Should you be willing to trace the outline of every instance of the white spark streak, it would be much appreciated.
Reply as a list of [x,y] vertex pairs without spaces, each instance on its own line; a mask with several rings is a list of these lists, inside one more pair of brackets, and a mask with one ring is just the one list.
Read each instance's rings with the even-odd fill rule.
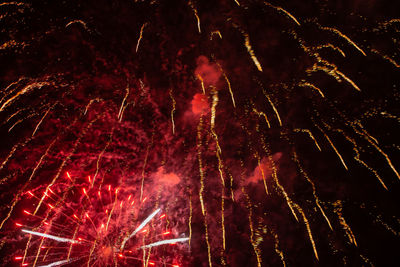
[[140,247],[143,248],[147,248],[154,247],[166,244],[171,244],[180,242],[184,242],[190,239],[188,238],[178,238],[174,239],[171,239],[159,241]]
[[124,239],[121,245],[121,249],[122,251],[124,247],[126,242],[138,232],[146,226],[149,221],[153,219],[153,217],[159,213],[161,209],[157,209],[144,220],[131,234]]
[[47,265],[41,265],[37,267],[51,267],[60,265],[68,263],[72,261],[71,259],[66,259],[68,260],[63,260],[51,263]]
[[37,232],[32,231],[23,229],[22,232],[24,232],[30,234],[39,236],[52,239],[57,241],[60,242],[78,243],[79,243],[79,241],[67,238],[55,236],[43,233]]

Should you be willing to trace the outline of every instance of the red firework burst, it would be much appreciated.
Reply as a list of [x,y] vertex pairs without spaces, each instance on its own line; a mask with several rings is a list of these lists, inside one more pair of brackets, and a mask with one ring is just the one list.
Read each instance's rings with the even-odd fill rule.
[[[97,181],[89,176],[85,180],[74,178],[67,171],[66,179],[62,182],[28,191],[24,195],[30,207],[23,210],[25,224],[16,221],[15,226],[21,228],[21,232],[28,238],[25,249],[24,254],[15,256],[16,261],[21,262],[21,266],[59,266],[71,264],[82,266],[107,266],[122,265],[142,262],[144,266],[154,266],[158,264],[164,266],[179,266],[178,259],[169,257],[159,257],[160,253],[151,248],[166,245],[171,245],[188,241],[187,237],[169,238],[177,232],[169,228],[168,216],[161,212],[161,208],[152,206],[147,196],[141,199],[133,194],[132,190],[121,186],[114,188],[110,185],[104,185],[102,181]],[[162,254],[173,252],[176,248],[164,248]]]

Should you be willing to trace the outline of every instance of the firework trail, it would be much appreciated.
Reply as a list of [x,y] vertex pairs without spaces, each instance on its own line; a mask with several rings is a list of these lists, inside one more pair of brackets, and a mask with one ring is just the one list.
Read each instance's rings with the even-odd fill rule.
[[399,54],[400,30],[399,5],[388,1],[265,1],[225,0],[216,2],[195,0],[185,1],[93,1],[77,2],[67,0],[61,3],[56,1],[6,2],[0,4],[0,59],[3,64],[0,73],[0,182],[1,189],[0,246],[1,266],[213,266],[396,266],[400,231],[400,215],[396,206],[399,200],[400,165]]

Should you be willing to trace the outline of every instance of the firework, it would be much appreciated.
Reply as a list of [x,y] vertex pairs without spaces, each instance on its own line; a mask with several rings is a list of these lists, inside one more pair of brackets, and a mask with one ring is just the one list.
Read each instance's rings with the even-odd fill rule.
[[354,0],[341,3],[317,0],[303,1],[156,1],[89,1],[81,4],[66,0],[62,3],[24,3],[12,2],[0,4],[0,21],[4,28],[0,45],[0,60],[4,62],[0,78],[0,131],[2,139],[0,150],[1,219],[0,224],[3,265],[48,266],[128,266],[132,264],[147,266],[361,266],[391,266],[397,261],[395,248],[399,245],[400,226],[397,208],[399,185],[399,65],[400,22],[396,5],[381,0],[361,4]]
[[[60,266],[72,263],[80,265],[95,266],[105,266],[143,261],[143,266],[155,261],[150,261],[151,250],[145,249],[164,245],[187,241],[188,238],[165,239],[172,234],[166,227],[166,214],[159,215],[161,208],[156,209],[140,222],[140,213],[146,210],[144,207],[146,198],[141,202],[136,199],[136,205],[134,195],[130,194],[119,188],[112,190],[111,185],[105,186],[105,190],[101,190],[101,184],[94,183],[89,175],[84,183],[76,184],[77,180],[72,178],[68,171],[65,178],[71,183],[57,184],[46,188],[41,198],[37,197],[30,190],[25,194],[29,199],[39,201],[34,212],[24,210],[23,213],[28,216],[26,224],[16,223],[16,227],[22,228],[21,232],[25,234],[28,240],[23,256],[16,256],[15,261],[21,261],[21,266]],[[163,261],[157,260],[165,265],[171,266],[175,264]],[[139,253],[143,253],[143,258],[140,257]],[[31,230],[23,229],[28,226]]]

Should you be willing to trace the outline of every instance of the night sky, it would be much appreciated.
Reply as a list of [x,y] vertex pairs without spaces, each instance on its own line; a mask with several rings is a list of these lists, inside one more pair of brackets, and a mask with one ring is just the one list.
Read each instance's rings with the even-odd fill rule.
[[[232,0],[210,1],[147,0],[113,1],[65,1],[3,2],[0,6],[0,266],[314,266],[399,266],[400,230],[400,146],[399,142],[400,130],[400,5],[386,0],[366,0],[330,1],[326,0],[284,1]],[[181,242],[149,248],[143,246],[174,238],[187,238]],[[151,213],[161,209],[138,233],[127,238]],[[23,232],[27,230],[67,239],[66,242]]]

